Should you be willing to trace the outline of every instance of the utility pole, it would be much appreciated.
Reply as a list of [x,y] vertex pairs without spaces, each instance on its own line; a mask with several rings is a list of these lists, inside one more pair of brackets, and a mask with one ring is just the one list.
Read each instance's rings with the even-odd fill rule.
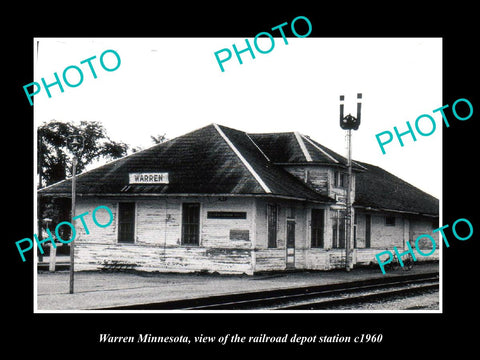
[[352,187],[352,162],[351,158],[352,148],[351,144],[352,130],[357,130],[360,124],[361,118],[361,105],[362,93],[357,93],[357,119],[350,114],[344,117],[344,95],[340,95],[340,125],[342,129],[347,130],[348,151],[347,168],[347,184],[345,202],[346,211],[345,220],[346,235],[345,244],[345,268],[347,272],[351,270],[352,266],[351,261],[352,228],[352,201],[351,197]]
[[[37,129],[37,152],[38,182],[37,191],[41,189],[42,187],[43,170],[42,155],[43,133],[38,127]],[[40,240],[43,240],[42,231],[41,208],[40,200],[37,192],[37,234],[39,234]],[[37,249],[38,261],[41,262],[43,261],[43,254]]]
[[[76,174],[77,158],[74,154],[72,161],[72,188],[71,211],[71,216],[72,220],[71,223],[75,229],[75,222],[74,218],[75,218],[76,187]],[[69,293],[72,294],[74,293],[74,239],[70,244],[70,254],[69,287]]]
[[[84,146],[84,137],[81,135],[71,135],[67,137],[67,146],[72,153],[72,188],[71,211],[71,223],[75,229],[75,223],[76,191],[76,167],[78,163],[78,156],[82,153]],[[70,254],[69,287],[69,293],[72,294],[74,293],[74,239],[70,243]]]

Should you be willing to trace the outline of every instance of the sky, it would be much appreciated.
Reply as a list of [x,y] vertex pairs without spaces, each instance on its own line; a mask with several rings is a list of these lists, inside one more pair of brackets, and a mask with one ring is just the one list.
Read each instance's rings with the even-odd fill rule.
[[[363,93],[361,126],[352,136],[352,159],[377,165],[437,198],[442,196],[442,114],[432,112],[442,105],[442,38],[305,38],[287,37],[288,44],[276,37],[274,49],[266,54],[259,53],[249,38],[256,59],[247,52],[241,54],[243,65],[238,62],[232,48],[234,43],[240,51],[246,47],[245,38],[34,38],[34,81],[41,83],[41,77],[48,84],[54,82],[54,71],[62,79],[63,69],[74,64],[83,71],[84,81],[77,87],[68,87],[62,81],[64,93],[56,86],[50,87],[51,99],[43,88],[34,98],[34,118],[36,127],[45,121],[101,121],[112,140],[125,142],[132,147],[148,148],[154,144],[149,136],[163,134],[170,139],[214,123],[252,133],[297,131],[310,137],[339,154],[347,156],[346,132],[339,127],[339,95],[345,95],[345,114],[356,115],[356,93]],[[436,131],[430,136],[416,135],[416,142],[408,134],[402,137],[403,148],[396,138],[385,147],[386,154],[382,154],[375,135],[384,131],[392,132],[395,125],[401,133],[407,130],[407,120],[415,129],[415,121],[421,114],[428,114],[436,120]],[[98,59],[105,50],[113,50],[119,54],[121,63],[117,70],[109,72],[102,68]],[[225,71],[221,71],[214,54],[225,47],[232,51],[232,59],[223,63]],[[112,52],[104,56],[106,66],[112,68],[117,64]],[[68,70],[68,79],[72,84],[80,81],[75,70]],[[418,125],[427,134],[433,126],[424,118]],[[96,56],[91,62],[97,76],[95,80],[87,64],[80,61]],[[269,38],[261,38],[258,44],[262,50],[271,46]]]

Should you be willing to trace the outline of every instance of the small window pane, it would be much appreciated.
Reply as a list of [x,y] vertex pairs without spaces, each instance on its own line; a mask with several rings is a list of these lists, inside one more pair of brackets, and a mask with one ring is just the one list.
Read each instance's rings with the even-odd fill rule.
[[268,204],[267,207],[267,225],[268,247],[270,248],[276,248],[277,246],[277,206],[272,204]]
[[395,226],[395,217],[393,216],[386,216],[385,221],[385,225],[388,226]]
[[184,203],[182,206],[182,244],[187,245],[199,245],[199,238],[200,216],[200,205],[197,203]]
[[311,248],[324,248],[324,236],[323,238],[324,230],[324,209],[312,209],[311,218]]
[[118,242],[125,243],[134,243],[135,223],[135,203],[131,202],[132,203],[119,203],[118,226]]

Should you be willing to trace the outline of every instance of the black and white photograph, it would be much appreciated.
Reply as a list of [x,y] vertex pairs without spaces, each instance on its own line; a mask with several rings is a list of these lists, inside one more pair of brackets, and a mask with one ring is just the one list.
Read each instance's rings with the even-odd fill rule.
[[476,197],[474,149],[478,102],[467,71],[472,61],[463,48],[472,34],[461,39],[446,29],[399,31],[336,30],[327,26],[324,17],[310,11],[284,11],[263,16],[220,18],[203,28],[193,21],[177,33],[168,20],[154,31],[43,31],[38,29],[22,37],[20,54],[28,71],[14,81],[19,113],[25,120],[12,121],[26,137],[29,147],[7,148],[8,168],[21,183],[8,185],[16,197],[15,225],[8,230],[8,256],[14,263],[15,311],[40,337],[34,342],[47,354],[46,332],[70,333],[70,351],[84,343],[84,350],[168,349],[208,351],[261,345],[281,352],[286,346],[307,351],[330,351],[344,347],[378,355],[377,351],[391,351],[403,336],[430,344],[451,337],[473,338],[459,327],[472,303],[477,220],[471,205]]
[[[66,65],[93,53],[102,54],[88,61],[97,76],[95,80],[87,66],[63,70],[63,80],[80,85],[59,91],[60,84],[49,85],[50,95],[35,94],[38,154],[38,223],[49,250],[37,264],[37,310],[187,309],[192,310],[265,309],[440,310],[439,281],[439,235],[431,232],[439,227],[441,179],[441,126],[437,134],[435,122],[443,121],[440,113],[415,121],[421,114],[441,106],[441,38],[349,39],[270,38],[272,52],[253,58],[255,46],[240,38],[202,39],[34,39],[38,60],[36,72],[48,74],[62,54]],[[248,46],[244,52],[237,51],[244,63],[225,63],[223,73],[209,51],[230,44]],[[353,65],[345,64],[338,49],[363,49],[364,53]],[[385,119],[394,98],[410,105]],[[396,138],[390,142],[375,135],[386,130]],[[73,267],[72,278],[55,267]],[[122,104],[103,116],[111,101]],[[187,60],[191,51],[200,54],[190,64]],[[176,59],[165,61],[165,55],[174,53]],[[284,93],[292,94],[287,101],[282,100]]]

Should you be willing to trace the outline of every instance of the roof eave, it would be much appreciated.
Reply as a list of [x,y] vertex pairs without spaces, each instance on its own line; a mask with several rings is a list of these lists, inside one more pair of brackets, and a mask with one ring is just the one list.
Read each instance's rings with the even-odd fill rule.
[[[229,193],[217,193],[213,194],[197,193],[176,193],[172,194],[158,193],[86,193],[88,194],[77,193],[76,196],[80,198],[98,197],[119,198],[139,198],[146,197],[144,198],[161,197],[246,197],[269,198],[275,198],[289,200],[302,201],[327,204],[336,202],[333,199],[323,200],[299,197],[280,194],[266,193],[233,194]],[[48,197],[71,198],[71,192],[60,192],[58,193],[42,193],[38,196],[44,197]]]
[[354,204],[353,207],[356,208],[363,209],[368,211],[379,212],[389,212],[405,214],[412,215],[418,215],[427,217],[438,218],[440,214],[433,214],[421,212],[409,211],[394,209],[375,207],[360,205]]
[[[339,164],[326,162],[313,161],[311,162],[275,162],[272,164],[279,166],[325,166],[341,168],[347,169],[347,165],[339,163],[337,163]],[[354,166],[352,166],[352,171],[359,172],[364,172],[367,170],[358,167]]]

